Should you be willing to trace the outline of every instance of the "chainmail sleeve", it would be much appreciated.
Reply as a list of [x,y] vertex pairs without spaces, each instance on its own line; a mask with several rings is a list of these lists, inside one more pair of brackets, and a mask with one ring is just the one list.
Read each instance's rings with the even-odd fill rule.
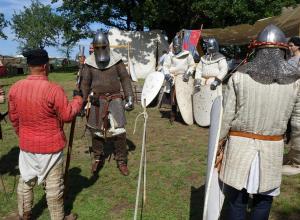
[[125,97],[126,98],[130,96],[134,97],[133,96],[133,92],[132,88],[131,81],[130,77],[127,71],[123,62],[124,61],[120,61],[117,65],[118,73],[124,93]]
[[220,139],[222,139],[227,136],[228,133],[231,127],[231,123],[233,120],[235,116],[236,104],[236,92],[234,86],[234,79],[236,76],[236,72],[229,80],[227,86],[224,97],[223,102],[223,111],[222,124],[220,136]]
[[[292,150],[294,153],[293,157],[297,158],[300,162],[300,89],[299,89],[297,95],[296,101],[292,112],[291,119],[291,142]],[[298,85],[298,89],[300,85],[300,83],[299,79],[296,83]],[[298,156],[295,156],[296,155]]]
[[86,102],[91,90],[92,76],[90,69],[90,68],[92,68],[85,64],[82,69],[80,74],[81,78],[80,87],[82,91],[83,95],[83,101]]

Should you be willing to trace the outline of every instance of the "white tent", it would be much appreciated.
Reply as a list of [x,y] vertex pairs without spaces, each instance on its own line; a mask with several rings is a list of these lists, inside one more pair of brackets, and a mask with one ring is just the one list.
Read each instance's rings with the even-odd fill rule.
[[144,78],[150,73],[155,71],[155,68],[158,61],[157,59],[161,56],[163,50],[166,50],[168,47],[168,43],[166,38],[160,30],[154,31],[145,32],[139,31],[126,31],[120,30],[116,28],[111,28],[108,33],[108,35],[111,47],[114,51],[121,55],[125,63],[128,63],[128,56],[132,64],[131,68],[133,67],[134,71],[138,78]]

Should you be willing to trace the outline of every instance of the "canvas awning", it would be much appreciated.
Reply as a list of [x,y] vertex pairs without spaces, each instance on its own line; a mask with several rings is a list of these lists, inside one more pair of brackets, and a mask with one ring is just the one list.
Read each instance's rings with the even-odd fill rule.
[[202,37],[214,37],[218,40],[221,45],[238,45],[249,44],[250,40],[255,38],[262,29],[269,24],[273,24],[277,26],[283,30],[287,37],[296,36],[300,36],[300,5],[295,8],[285,8],[281,14],[281,15],[258,20],[254,25],[244,24],[234,26],[230,26],[225,28],[205,29],[202,30]]
[[110,42],[111,48],[117,53],[122,56],[123,60],[128,63],[131,62],[131,68],[138,78],[144,78],[150,73],[156,71],[157,58],[162,55],[162,51],[167,49],[169,45],[164,35],[161,31],[157,30],[150,31],[146,32],[140,31],[128,31],[120,30],[116,28],[111,28],[108,33],[108,37]]

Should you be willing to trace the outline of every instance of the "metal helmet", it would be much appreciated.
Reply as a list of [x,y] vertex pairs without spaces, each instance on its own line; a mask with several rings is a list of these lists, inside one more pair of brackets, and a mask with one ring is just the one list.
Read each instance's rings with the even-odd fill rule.
[[263,48],[268,47],[275,47],[279,48],[288,49],[288,47],[286,37],[282,30],[276,26],[272,24],[271,24],[267,26],[258,34],[256,41],[253,43],[253,47]]
[[180,53],[182,50],[182,39],[177,35],[176,35],[173,40],[172,42],[173,46],[172,44],[174,54],[176,55]]
[[95,58],[97,62],[108,62],[110,59],[110,48],[109,41],[107,35],[102,32],[97,32],[94,37],[93,40],[92,44],[93,44]]
[[205,43],[207,49],[207,53],[209,54],[213,54],[219,51],[219,45],[216,39],[214,38],[206,38],[208,39],[204,39],[204,43]]

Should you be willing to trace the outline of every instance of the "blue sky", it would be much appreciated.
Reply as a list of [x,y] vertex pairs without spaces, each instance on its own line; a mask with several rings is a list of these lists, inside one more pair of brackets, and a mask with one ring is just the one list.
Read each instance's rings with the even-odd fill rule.
[[[15,10],[18,14],[19,11],[23,10],[24,6],[28,7],[31,4],[31,0],[0,0],[0,13],[4,14],[6,20],[10,20],[11,19],[14,12]],[[9,38],[6,40],[0,39],[0,54],[3,55],[7,55],[14,56],[18,54],[19,54],[17,49],[19,44],[16,40],[16,38],[13,32],[10,28],[11,27],[8,27],[3,30],[6,35]],[[88,52],[88,48],[91,41],[91,39],[83,39],[78,42],[77,46],[73,48],[72,54],[72,58],[74,58],[79,49],[78,50],[78,45],[84,45],[86,49],[85,48],[85,53],[87,56]],[[56,49],[58,48],[51,47],[47,47],[45,48],[48,52],[50,57],[62,57],[62,54]],[[46,5],[50,3],[52,7],[52,8],[56,8],[61,4],[60,0],[58,3],[52,4],[51,3],[51,0],[40,0],[40,2]],[[90,26],[92,30],[96,30],[101,26],[98,24],[93,24]]]

